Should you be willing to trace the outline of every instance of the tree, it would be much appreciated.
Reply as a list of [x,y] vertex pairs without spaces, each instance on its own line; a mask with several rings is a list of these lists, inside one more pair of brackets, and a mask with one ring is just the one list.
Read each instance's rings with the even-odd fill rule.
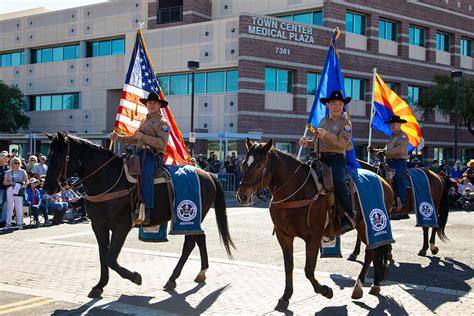
[[23,93],[19,90],[17,86],[10,86],[0,81],[0,132],[11,133],[16,133],[20,129],[27,129],[30,121],[30,118],[23,112],[24,102]]
[[[437,75],[433,78],[435,85],[427,89],[423,94],[418,104],[425,112],[427,111],[436,109],[443,114],[446,115],[454,112],[456,101],[456,82],[448,75]],[[470,133],[474,136],[474,80],[467,78],[462,78],[459,84],[460,93],[459,98],[458,117],[461,123],[465,125]]]

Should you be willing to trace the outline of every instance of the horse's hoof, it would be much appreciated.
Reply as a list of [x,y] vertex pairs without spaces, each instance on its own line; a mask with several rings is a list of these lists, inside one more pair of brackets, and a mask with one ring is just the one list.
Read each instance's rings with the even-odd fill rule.
[[206,278],[205,271],[203,270],[201,270],[196,277],[194,281],[194,282],[198,283],[202,283],[205,282]]
[[351,253],[347,259],[347,260],[352,261],[356,261],[357,257],[358,256],[353,253]]
[[391,252],[387,254],[387,260],[391,262],[393,262],[393,256]]
[[418,255],[421,256],[426,256],[427,253],[425,249],[424,251],[423,249],[419,251]]
[[283,312],[287,310],[289,305],[289,301],[284,300],[280,298],[277,305],[276,305],[275,309],[276,311]]
[[323,289],[321,293],[323,296],[329,299],[331,299],[333,296],[333,291],[330,287],[326,286],[323,286]]
[[380,286],[374,285],[371,287],[371,291],[370,289],[369,294],[376,296],[380,294]]
[[438,247],[433,245],[433,246],[430,247],[431,253],[434,255],[438,254],[439,250],[439,249]]
[[354,287],[351,298],[354,299],[359,299],[363,297],[363,295],[362,282],[358,279]]
[[88,297],[91,298],[100,298],[102,293],[103,293],[103,289],[97,288],[91,288],[93,289],[89,292]]
[[166,291],[171,291],[175,289],[177,284],[175,284],[177,283],[169,280],[165,285],[163,289]]
[[142,278],[140,274],[136,272],[134,272],[134,277],[132,281],[134,283],[138,285],[141,285],[142,283]]

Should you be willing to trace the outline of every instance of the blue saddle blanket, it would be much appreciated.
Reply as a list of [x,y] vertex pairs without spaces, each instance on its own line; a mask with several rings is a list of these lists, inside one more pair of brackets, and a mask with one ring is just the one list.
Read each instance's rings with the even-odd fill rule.
[[407,170],[410,180],[412,188],[413,201],[413,205],[414,205],[417,223],[416,226],[419,227],[432,227],[437,228],[438,226],[436,214],[434,204],[432,198],[429,182],[428,178],[426,174],[422,169],[416,168],[411,168]]
[[383,245],[390,244],[395,242],[393,238],[388,214],[385,205],[382,183],[375,173],[362,169],[352,169],[348,171],[355,184],[359,201],[365,224],[366,230],[367,248],[370,249],[376,248]]
[[174,194],[174,200],[172,214],[172,222],[170,234],[183,234],[187,235],[200,234],[204,233],[201,227],[201,220],[202,214],[201,205],[200,184],[198,176],[194,167],[186,165],[183,166],[167,165],[165,167],[171,177]]

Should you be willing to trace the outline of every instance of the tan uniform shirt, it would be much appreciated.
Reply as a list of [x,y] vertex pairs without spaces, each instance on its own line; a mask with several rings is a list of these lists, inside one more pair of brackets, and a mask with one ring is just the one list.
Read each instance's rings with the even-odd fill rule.
[[170,126],[167,120],[161,116],[161,114],[159,111],[155,113],[147,115],[145,120],[141,122],[139,129],[136,131],[142,132],[144,135],[143,139],[137,140],[131,137],[122,137],[118,139],[123,143],[134,144],[140,147],[147,145],[153,147],[156,151],[164,154],[168,143]]
[[385,153],[387,159],[408,159],[408,138],[407,134],[402,131],[398,131],[400,132],[394,133],[390,137],[386,146]]
[[327,132],[323,139],[318,139],[320,148],[319,149],[321,153],[336,153],[345,154],[346,151],[352,149],[352,126],[350,121],[346,118],[342,116],[336,116],[334,117],[327,117],[322,119],[318,127],[326,130]]

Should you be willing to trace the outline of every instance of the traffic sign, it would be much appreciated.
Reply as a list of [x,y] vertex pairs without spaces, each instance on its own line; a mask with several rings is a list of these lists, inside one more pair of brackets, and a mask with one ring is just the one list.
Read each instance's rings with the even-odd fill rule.
[[196,132],[190,132],[189,137],[189,142],[191,143],[195,143],[196,141]]

